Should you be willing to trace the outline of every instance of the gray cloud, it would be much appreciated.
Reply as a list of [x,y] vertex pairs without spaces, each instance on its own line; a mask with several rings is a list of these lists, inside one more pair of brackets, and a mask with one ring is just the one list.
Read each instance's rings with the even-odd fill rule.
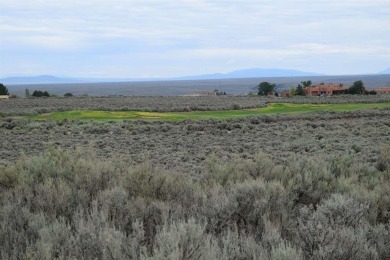
[[0,54],[2,58],[0,65],[1,76],[45,73],[81,76],[97,75],[121,77],[158,76],[175,76],[201,73],[224,72],[245,67],[275,67],[301,69],[332,74],[375,72],[390,66],[390,17],[390,5],[387,0],[367,1],[349,0],[339,1],[329,0],[309,1],[305,0],[245,1],[206,1],[198,0],[176,1],[132,1],[118,0],[104,1],[100,0],[84,1],[33,0],[29,1],[2,0],[0,4]]

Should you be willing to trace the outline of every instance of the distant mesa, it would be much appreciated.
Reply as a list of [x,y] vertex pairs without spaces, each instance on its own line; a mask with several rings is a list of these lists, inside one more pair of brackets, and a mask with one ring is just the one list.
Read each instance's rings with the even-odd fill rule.
[[5,84],[12,84],[16,85],[21,84],[51,84],[72,83],[81,83],[85,81],[83,81],[78,79],[68,78],[62,78],[49,75],[39,75],[41,76],[21,77],[11,77],[0,79],[0,83],[1,82]]
[[325,75],[311,72],[307,72],[296,70],[278,69],[251,68],[253,69],[245,69],[233,71],[225,74],[220,73],[212,74],[208,74],[192,76],[179,77],[175,79],[188,80],[192,80],[213,79],[218,79],[251,78],[274,77],[288,77],[311,76],[321,76]]
[[378,73],[379,74],[390,74],[390,66],[389,68],[385,70]]
[[45,75],[28,77],[11,77],[0,79],[0,83],[16,85],[27,84],[52,84],[75,83],[92,83],[115,82],[125,82],[148,81],[156,81],[179,80],[199,80],[222,79],[256,78],[269,77],[288,77],[311,76],[322,76],[325,74],[319,74],[310,72],[306,72],[297,70],[253,68],[251,69],[246,69],[238,70],[223,74],[223,73],[208,74],[189,76],[166,78],[81,78],[61,77],[57,77],[49,75]]
[[[58,77],[50,75],[45,75],[26,77],[9,77],[0,79],[0,82],[4,84],[16,85],[29,84],[55,84],[78,83],[100,83],[123,82],[136,82],[159,81],[168,81],[191,80],[207,80],[230,79],[257,78],[276,77],[280,78],[287,77],[306,77],[325,76],[327,75],[312,72],[308,72],[297,70],[270,68],[252,68],[248,69],[243,69],[225,73],[218,73],[187,76],[166,78],[84,78],[62,77]],[[390,74],[390,68],[384,70],[376,74]]]

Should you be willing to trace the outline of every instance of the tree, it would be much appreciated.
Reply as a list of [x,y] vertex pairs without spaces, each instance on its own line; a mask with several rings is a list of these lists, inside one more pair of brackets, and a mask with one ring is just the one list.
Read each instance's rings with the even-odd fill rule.
[[352,86],[350,86],[348,90],[349,94],[364,94],[366,91],[363,83],[360,79],[359,81],[355,81]]
[[32,95],[34,97],[42,97],[43,93],[42,91],[35,90]]
[[64,94],[64,97],[73,97],[73,94],[71,93],[68,93]]
[[26,88],[25,91],[25,97],[28,98],[30,97],[30,94],[29,89]]
[[310,87],[312,85],[312,81],[310,80],[306,81],[303,81],[301,82],[304,88],[305,87]]
[[295,95],[301,96],[305,96],[305,93],[303,88],[301,84],[298,84],[298,85],[295,91]]
[[49,97],[50,95],[47,91],[41,92],[43,91],[35,90],[32,95],[34,97]]
[[291,97],[295,95],[296,93],[296,89],[292,86],[291,88],[290,86],[289,92],[289,96],[291,96]]
[[261,82],[258,86],[258,95],[262,96],[266,96],[267,95],[271,92],[274,92],[276,88],[276,85],[268,82]]
[[214,92],[217,96],[226,95],[226,92],[220,91],[216,89],[215,88]]
[[0,83],[0,95],[9,95],[9,94],[8,90],[6,86]]

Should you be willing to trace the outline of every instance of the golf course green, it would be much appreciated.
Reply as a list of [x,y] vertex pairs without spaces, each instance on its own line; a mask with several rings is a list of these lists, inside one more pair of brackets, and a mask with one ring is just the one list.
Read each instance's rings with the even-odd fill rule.
[[267,107],[251,109],[231,110],[207,111],[179,112],[153,112],[131,111],[94,111],[80,110],[60,112],[56,112],[31,116],[28,118],[47,120],[58,120],[69,119],[106,121],[117,120],[134,120],[138,119],[147,120],[180,120],[191,119],[195,120],[204,119],[222,119],[237,118],[247,116],[285,114],[312,113],[326,111],[333,111],[338,112],[353,111],[363,109],[368,109],[377,108],[381,109],[386,108],[390,108],[390,103],[357,103],[335,104],[303,104],[281,103],[269,103]]

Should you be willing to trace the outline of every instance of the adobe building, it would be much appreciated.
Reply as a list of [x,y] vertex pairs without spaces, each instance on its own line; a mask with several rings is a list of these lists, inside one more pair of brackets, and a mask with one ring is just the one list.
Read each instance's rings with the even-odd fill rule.
[[269,97],[275,97],[275,93],[273,92],[268,92],[267,97],[271,98]]
[[318,85],[310,87],[305,87],[304,89],[306,96],[318,96],[325,95],[330,96],[342,94],[344,90],[347,90],[348,88],[341,85],[330,84],[328,85]]
[[379,94],[390,94],[390,87],[382,87],[380,88],[374,90]]
[[290,92],[288,91],[283,91],[279,93],[279,96],[282,97],[290,97]]

